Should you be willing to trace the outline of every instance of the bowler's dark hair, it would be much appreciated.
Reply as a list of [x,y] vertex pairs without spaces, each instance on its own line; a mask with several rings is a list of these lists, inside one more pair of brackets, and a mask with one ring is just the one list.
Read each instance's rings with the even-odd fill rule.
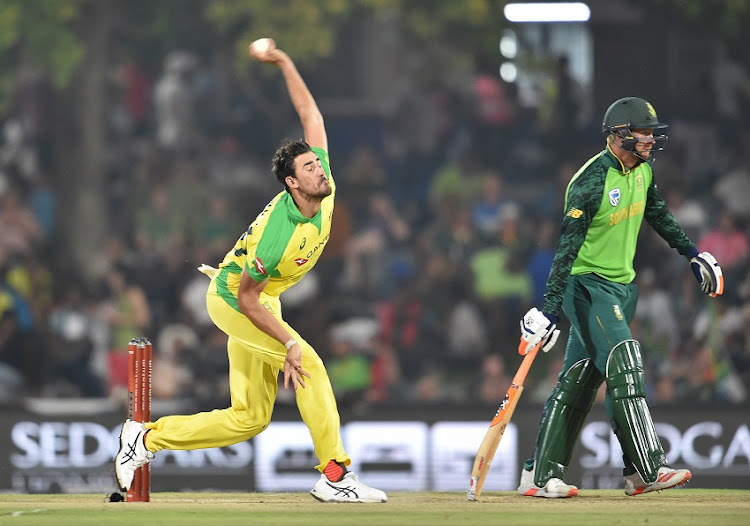
[[272,170],[276,178],[284,187],[288,191],[290,191],[285,181],[286,177],[290,176],[295,176],[295,172],[294,161],[298,156],[311,151],[311,147],[303,140],[294,141],[286,139],[282,145],[277,149],[272,160]]

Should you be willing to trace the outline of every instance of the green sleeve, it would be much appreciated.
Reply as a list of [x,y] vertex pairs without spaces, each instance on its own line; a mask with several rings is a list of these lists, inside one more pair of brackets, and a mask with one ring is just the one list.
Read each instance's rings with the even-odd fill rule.
[[546,313],[558,315],[561,308],[564,294],[573,264],[577,257],[579,251],[585,240],[589,226],[601,206],[604,190],[606,175],[606,168],[600,163],[596,163],[577,175],[570,183],[566,194],[565,211],[561,227],[561,231],[547,283],[544,303],[542,310]]
[[321,161],[321,164],[328,180],[331,181],[332,175],[330,165],[330,161],[328,153],[324,149],[317,147],[311,147],[311,150],[318,156]]
[[668,243],[670,247],[677,249],[680,254],[685,255],[689,250],[695,246],[686,235],[672,214],[669,210],[665,201],[659,193],[655,180],[652,180],[647,193],[646,208],[644,214],[645,219],[658,234]]
[[259,232],[253,234],[253,240],[251,246],[249,234],[245,239],[247,257],[245,265],[245,269],[256,282],[261,282],[271,277],[279,277],[280,273],[277,268],[287,247],[288,243],[294,232],[295,224],[289,220],[286,210],[289,205],[288,201],[292,199],[290,195],[286,193],[276,203],[270,212],[268,219]]

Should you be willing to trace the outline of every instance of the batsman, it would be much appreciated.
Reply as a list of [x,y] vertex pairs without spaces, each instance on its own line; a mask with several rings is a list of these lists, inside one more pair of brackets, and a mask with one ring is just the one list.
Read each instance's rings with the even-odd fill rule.
[[626,97],[613,102],[604,115],[602,131],[606,141],[605,149],[586,162],[571,179],[566,190],[561,233],[548,279],[542,310],[532,308],[521,320],[522,338],[527,342],[526,353],[540,342],[546,352],[554,345],[558,333],[557,326],[561,309],[570,321],[570,333],[558,382],[544,408],[532,458],[525,462],[517,491],[524,496],[559,498],[576,496],[579,488],[563,482],[575,444],[601,384],[606,381],[605,407],[613,430],[623,450],[625,494],[630,496],[679,486],[690,480],[692,475],[688,469],[672,469],[668,463],[645,399],[646,389],[640,343],[633,338],[629,326],[635,313],[638,296],[633,263],[638,236],[643,219],[672,247],[687,259],[703,293],[713,297],[723,293],[723,276],[720,266],[711,254],[699,251],[679,226],[658,190],[652,170],[654,155],[665,148],[667,125],[660,122],[653,106],[642,98]]

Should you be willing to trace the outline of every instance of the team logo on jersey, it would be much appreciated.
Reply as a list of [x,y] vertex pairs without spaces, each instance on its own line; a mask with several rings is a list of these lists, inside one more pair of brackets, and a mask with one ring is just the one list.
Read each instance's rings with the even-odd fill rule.
[[582,216],[583,214],[582,210],[572,207],[571,208],[566,215],[575,219],[576,219]]
[[266,270],[262,261],[259,257],[255,257],[254,264],[257,271],[261,274],[266,275]]
[[616,207],[620,201],[621,193],[619,188],[615,188],[608,193],[609,199],[610,204],[614,207]]
[[309,259],[302,258],[298,258],[293,261],[298,265],[296,266],[301,266],[309,261],[307,260]]

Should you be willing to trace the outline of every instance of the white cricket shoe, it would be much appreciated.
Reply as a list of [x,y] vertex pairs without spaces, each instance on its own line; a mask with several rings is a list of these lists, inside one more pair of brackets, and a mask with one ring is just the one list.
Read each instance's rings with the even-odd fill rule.
[[321,477],[310,492],[313,497],[323,502],[361,502],[365,503],[386,502],[387,498],[386,494],[382,491],[369,487],[358,480],[358,478],[353,472],[347,472],[341,481],[337,482],[330,481],[325,475],[321,474]]
[[120,435],[120,448],[114,460],[116,477],[118,485],[121,491],[128,491],[133,480],[136,470],[154,458],[154,454],[147,450],[143,442],[143,436],[146,432],[144,425],[139,422],[128,420],[123,424]]
[[676,470],[665,466],[658,469],[657,479],[653,483],[647,484],[637,471],[633,474],[624,477],[625,481],[625,494],[629,496],[637,495],[654,491],[659,491],[676,487],[684,484],[692,478],[691,472],[686,469],[682,469]]
[[522,468],[521,480],[517,491],[522,495],[529,496],[551,498],[564,498],[578,496],[578,489],[576,486],[567,484],[558,478],[552,478],[546,483],[544,487],[539,487],[535,485],[534,478],[534,470],[528,471]]

